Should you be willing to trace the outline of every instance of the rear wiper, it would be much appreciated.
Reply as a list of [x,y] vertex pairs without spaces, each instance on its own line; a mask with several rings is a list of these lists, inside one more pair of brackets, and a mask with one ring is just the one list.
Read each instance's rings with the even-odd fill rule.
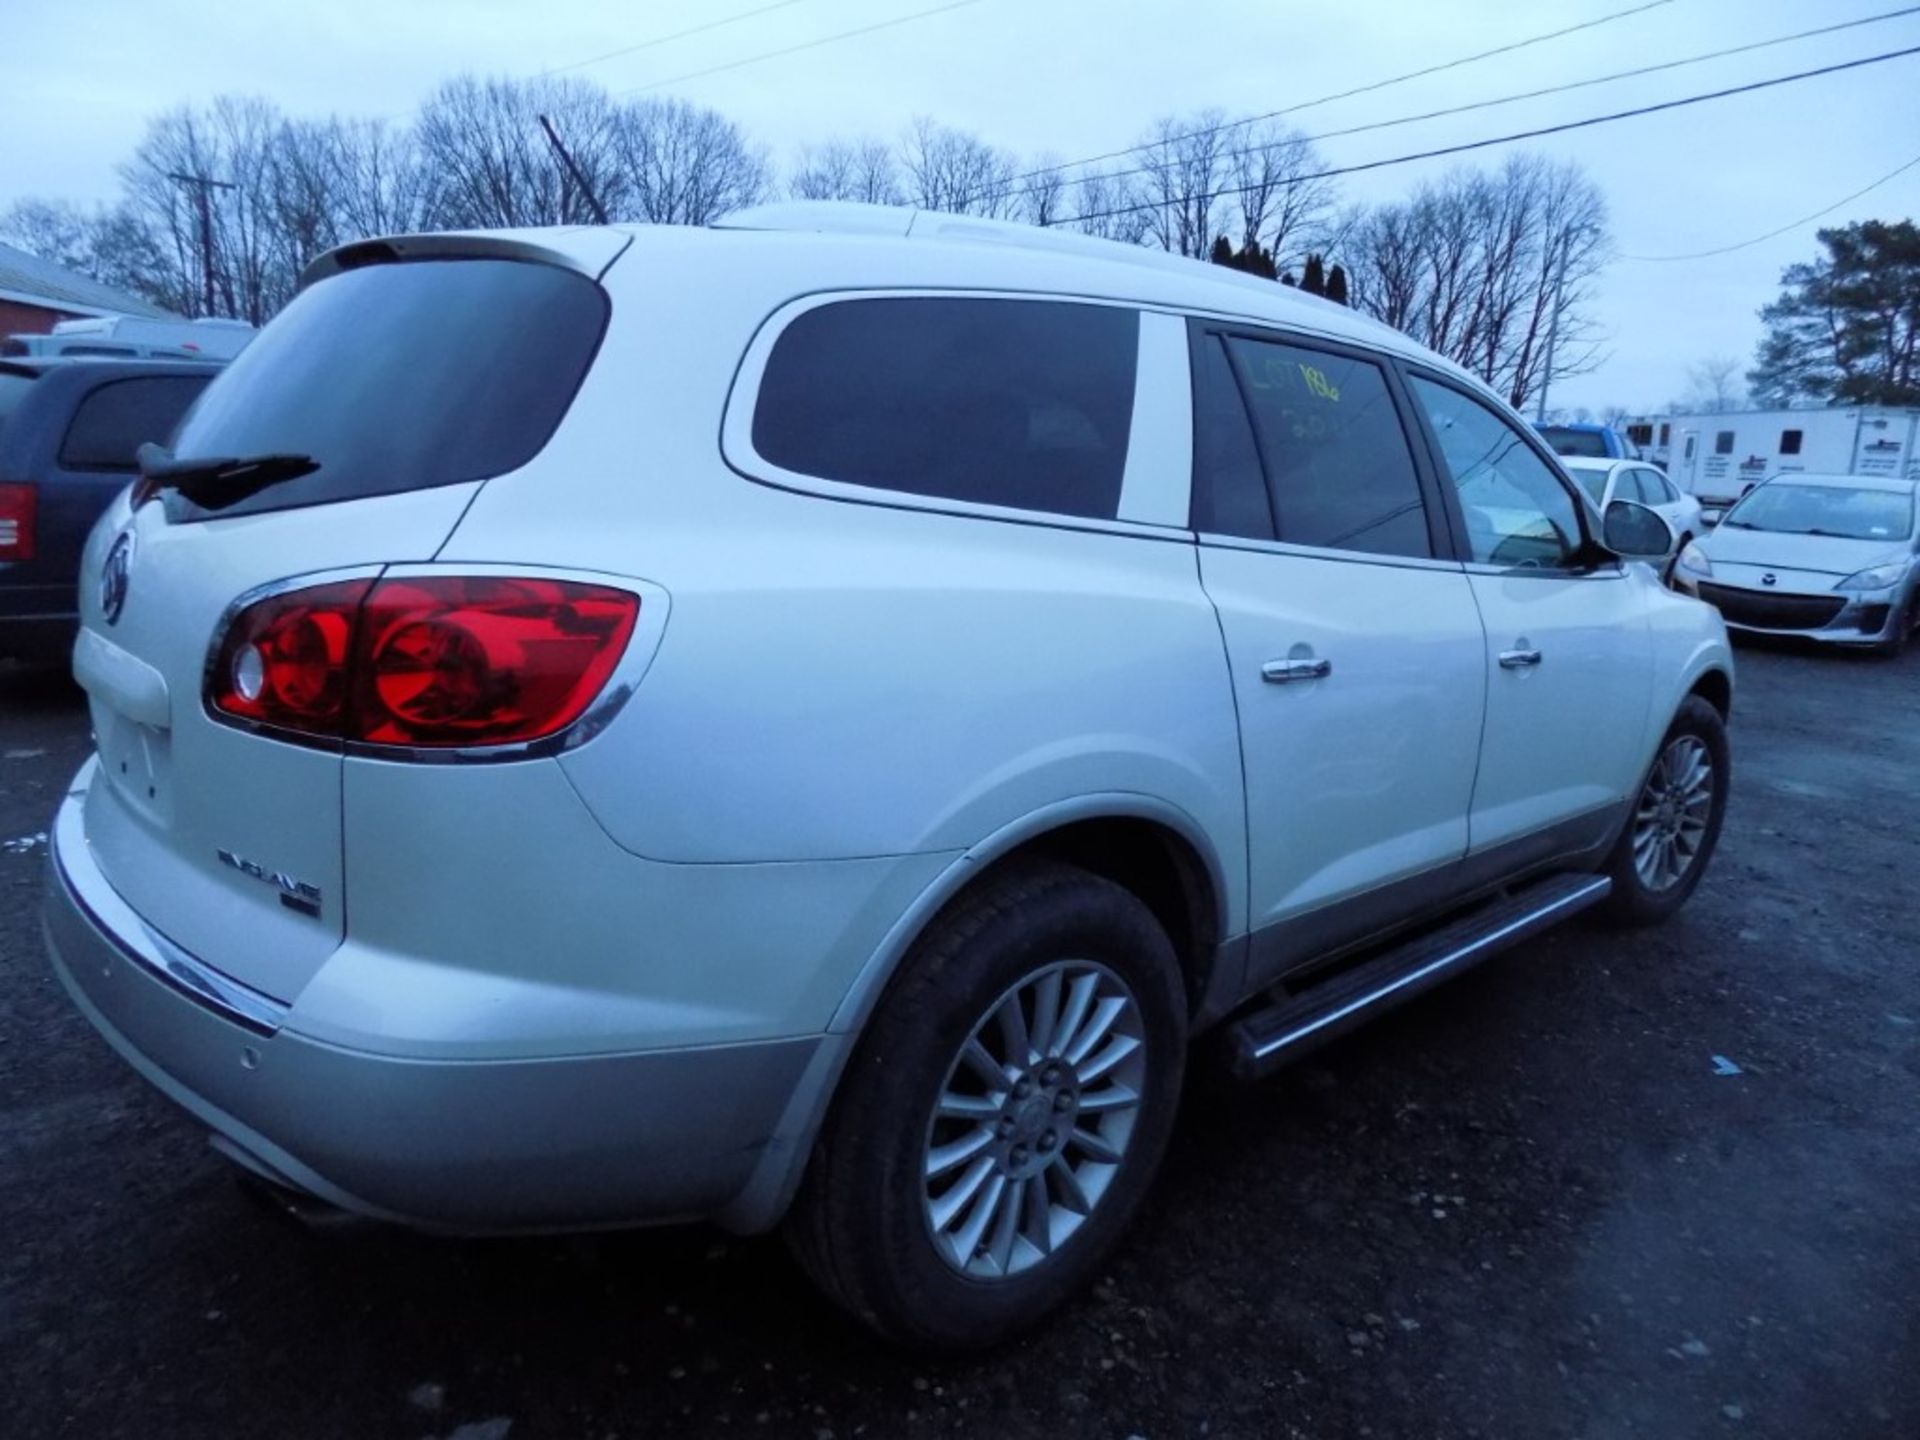
[[319,470],[320,462],[305,454],[281,453],[244,457],[177,458],[162,446],[149,442],[140,446],[135,455],[144,482],[141,498],[170,489],[203,509],[215,511],[229,507],[276,484]]

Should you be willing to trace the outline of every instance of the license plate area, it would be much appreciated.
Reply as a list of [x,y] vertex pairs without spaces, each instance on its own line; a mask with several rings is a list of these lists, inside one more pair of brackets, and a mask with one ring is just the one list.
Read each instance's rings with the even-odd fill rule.
[[153,825],[164,829],[172,827],[175,810],[170,733],[141,723],[97,701],[93,705],[96,748],[100,757],[100,771],[123,804]]

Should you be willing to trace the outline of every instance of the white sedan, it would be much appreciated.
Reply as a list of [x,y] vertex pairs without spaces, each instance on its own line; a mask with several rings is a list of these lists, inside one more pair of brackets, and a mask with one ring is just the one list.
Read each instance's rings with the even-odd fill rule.
[[1643,462],[1621,459],[1588,459],[1564,457],[1561,462],[1602,513],[1613,500],[1629,500],[1651,507],[1667,521],[1677,539],[1662,578],[1671,578],[1673,558],[1692,540],[1707,532],[1698,499],[1680,489],[1658,469]]

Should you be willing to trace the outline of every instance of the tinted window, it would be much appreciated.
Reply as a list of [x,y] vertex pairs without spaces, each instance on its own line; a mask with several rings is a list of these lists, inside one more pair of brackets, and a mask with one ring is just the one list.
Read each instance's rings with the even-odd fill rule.
[[770,463],[803,475],[917,495],[1107,519],[1117,513],[1131,422],[1139,324],[1135,311],[1074,303],[905,297],[840,302],[819,307],[798,316],[776,341],[762,380],[752,424],[753,448]]
[[1555,452],[1562,455],[1595,458],[1604,458],[1609,454],[1604,436],[1597,431],[1564,426],[1543,426],[1538,431]]
[[191,404],[209,382],[202,376],[132,378],[106,384],[87,395],[76,409],[60,448],[58,462],[64,469],[133,471],[136,449],[145,442],[164,443]]
[[1714,453],[1718,455],[1730,455],[1734,450],[1735,432],[1727,431],[1721,431],[1716,434]]
[[37,378],[34,374],[23,374],[13,371],[0,372],[0,423],[24,398]]
[[1255,426],[1267,472],[1278,539],[1289,543],[1386,555],[1431,556],[1432,550],[1423,500],[1410,450],[1382,370],[1373,362],[1282,344],[1235,337],[1228,342]]
[[1446,385],[1416,376],[1411,385],[1429,418],[1450,477],[1457,490],[1474,559],[1484,563],[1519,566],[1563,566],[1580,547],[1583,535],[1574,498],[1513,424],[1484,403]]
[[590,364],[606,322],[607,298],[588,277],[549,265],[496,259],[433,260],[369,265],[319,281],[293,300],[211,384],[178,435],[175,452],[185,458],[300,453],[319,461],[319,469],[221,510],[221,516],[405,491],[499,475],[528,462],[551,438]]
[[1798,455],[1801,451],[1803,432],[1797,429],[1789,429],[1782,432],[1779,444],[1779,454],[1784,455]]
[[1198,352],[1198,373],[1195,416],[1195,478],[1192,525],[1197,531],[1265,540],[1274,538],[1273,516],[1251,422],[1222,339],[1209,335]]

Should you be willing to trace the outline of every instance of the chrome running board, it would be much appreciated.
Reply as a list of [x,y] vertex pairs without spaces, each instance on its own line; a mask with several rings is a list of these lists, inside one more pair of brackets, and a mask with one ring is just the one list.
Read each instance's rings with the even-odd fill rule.
[[1613,885],[1607,877],[1585,874],[1555,874],[1531,883],[1438,928],[1418,934],[1311,989],[1284,998],[1241,1019],[1230,1030],[1232,1069],[1243,1080],[1262,1076],[1381,1011],[1408,1000],[1501,951],[1534,936],[1606,898]]

